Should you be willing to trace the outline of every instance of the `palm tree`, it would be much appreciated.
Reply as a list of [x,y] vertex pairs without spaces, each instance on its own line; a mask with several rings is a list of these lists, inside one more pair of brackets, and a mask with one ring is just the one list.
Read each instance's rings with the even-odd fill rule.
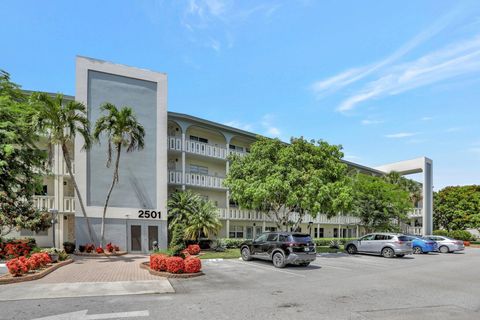
[[186,240],[199,240],[202,233],[207,237],[215,235],[220,231],[222,225],[218,218],[217,209],[214,204],[210,201],[205,201],[201,200],[197,209],[194,213],[189,216],[186,227],[184,233]]
[[31,102],[36,105],[37,112],[33,115],[32,122],[38,131],[46,135],[48,139],[48,161],[50,166],[52,164],[53,152],[53,146],[57,145],[61,147],[68,172],[71,179],[80,204],[81,210],[86,222],[89,235],[91,242],[95,243],[91,224],[86,212],[82,197],[72,171],[72,165],[70,152],[67,146],[74,143],[75,136],[78,133],[83,137],[84,143],[82,150],[89,149],[91,145],[90,126],[85,105],[76,101],[64,101],[63,95],[57,94],[54,98],[44,93],[34,93],[31,98]]
[[185,224],[188,219],[197,209],[201,200],[198,194],[194,193],[189,190],[183,191],[174,192],[170,197],[167,203],[168,211],[168,227],[171,231],[175,224]]
[[112,145],[116,152],[115,163],[112,182],[106,198],[102,217],[101,230],[101,241],[102,247],[105,243],[105,219],[110,197],[114,187],[119,182],[119,165],[122,148],[125,147],[127,152],[131,152],[143,149],[145,132],[144,128],[138,121],[131,107],[124,106],[119,110],[116,106],[110,103],[105,103],[99,108],[103,112],[107,111],[107,114],[100,117],[96,122],[93,137],[98,143],[102,134],[106,135],[108,143],[108,153],[106,166],[109,168],[112,160]]

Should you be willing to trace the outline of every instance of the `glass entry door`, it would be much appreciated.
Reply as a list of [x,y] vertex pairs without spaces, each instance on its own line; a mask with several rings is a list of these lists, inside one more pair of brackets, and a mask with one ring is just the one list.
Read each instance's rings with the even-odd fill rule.
[[130,228],[131,247],[131,251],[142,251],[142,230],[141,225],[131,225]]
[[153,250],[153,242],[156,241],[158,245],[159,238],[158,240],[158,226],[156,225],[149,225],[148,228],[148,246],[149,250]]

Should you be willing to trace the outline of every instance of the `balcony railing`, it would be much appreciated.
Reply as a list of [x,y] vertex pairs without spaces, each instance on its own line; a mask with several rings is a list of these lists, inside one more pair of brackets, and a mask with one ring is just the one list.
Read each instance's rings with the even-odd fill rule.
[[423,216],[422,209],[423,208],[414,208],[409,214],[408,212],[408,217],[411,218],[416,218],[421,217]]
[[[247,210],[236,208],[219,208],[218,214],[220,219],[240,220],[257,221],[262,221],[273,222],[274,218],[271,214],[270,216],[263,213]],[[338,216],[328,219],[325,214],[320,214],[314,219],[309,215],[304,216],[303,223],[310,223],[308,222],[323,224],[341,225],[352,224],[360,224],[360,219],[356,217],[350,216]],[[294,221],[298,219],[298,213],[292,213],[290,217]]]
[[[225,189],[223,186],[224,177],[212,176],[198,173],[186,172],[185,175],[185,179],[184,183],[185,185],[202,187],[220,189]],[[169,171],[169,184],[182,184],[182,171]]]
[[56,209],[60,211],[58,212],[75,212],[75,198],[66,196],[63,199],[63,207],[59,208],[55,208],[55,196],[48,196],[35,195],[33,198],[34,207],[39,210],[46,211],[50,211],[48,210]]
[[221,159],[226,159],[228,155],[232,154],[236,154],[242,156],[246,154],[245,152],[234,150],[228,150],[224,147],[197,141],[186,139],[185,142],[185,149],[182,148],[182,138],[174,136],[168,136],[168,147],[170,150],[181,151],[185,151],[190,153]]

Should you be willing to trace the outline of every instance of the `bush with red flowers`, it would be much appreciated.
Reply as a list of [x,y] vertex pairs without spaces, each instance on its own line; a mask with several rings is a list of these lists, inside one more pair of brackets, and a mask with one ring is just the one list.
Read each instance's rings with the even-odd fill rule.
[[35,243],[28,240],[9,240],[3,243],[0,239],[0,259],[8,259],[17,258],[21,256],[28,256],[35,245]]
[[102,247],[98,247],[95,249],[97,254],[101,254],[105,252],[104,251]]
[[168,272],[173,273],[184,273],[185,265],[184,261],[181,257],[173,256],[172,257],[168,257],[166,260],[166,268]]
[[193,245],[188,245],[187,249],[185,250],[191,255],[198,255],[200,252],[200,246],[197,244],[191,244]]
[[110,253],[114,252],[115,251],[114,244],[113,246],[111,242],[107,244],[106,247],[106,251]]
[[201,268],[201,261],[200,259],[196,257],[190,256],[184,260],[185,268],[185,272],[188,273],[196,273],[200,272]]
[[150,268],[157,271],[167,271],[167,264],[166,264],[168,257],[169,256],[161,254],[157,254],[155,255],[151,255],[150,258]]
[[85,247],[85,252],[90,253],[92,253],[95,249],[95,245],[93,244],[86,244]]
[[12,274],[14,276],[20,276],[25,273],[28,272],[29,269],[27,265],[18,258],[16,258],[9,260],[6,264],[6,265],[11,275]]

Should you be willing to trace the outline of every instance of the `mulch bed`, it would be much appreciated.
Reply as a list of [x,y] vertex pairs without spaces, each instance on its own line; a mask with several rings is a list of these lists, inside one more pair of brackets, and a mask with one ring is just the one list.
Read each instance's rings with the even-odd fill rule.
[[193,273],[189,273],[175,274],[167,272],[158,271],[150,269],[150,265],[149,262],[144,262],[140,264],[140,268],[148,270],[150,274],[157,276],[169,278],[191,278],[200,276],[204,275],[204,273],[200,271],[201,272]]
[[8,273],[0,276],[0,285],[4,284],[8,284],[28,281],[37,280],[47,275],[52,272],[61,267],[69,264],[73,262],[73,259],[67,259],[69,260],[62,261],[57,263],[51,264],[46,268],[41,270],[37,270],[36,272],[32,273],[28,273],[24,275],[15,277]]
[[88,257],[107,257],[122,256],[127,254],[127,252],[125,251],[117,251],[119,252],[111,253],[105,252],[100,254],[95,252],[90,253],[82,252],[77,252],[73,253],[77,256]]

